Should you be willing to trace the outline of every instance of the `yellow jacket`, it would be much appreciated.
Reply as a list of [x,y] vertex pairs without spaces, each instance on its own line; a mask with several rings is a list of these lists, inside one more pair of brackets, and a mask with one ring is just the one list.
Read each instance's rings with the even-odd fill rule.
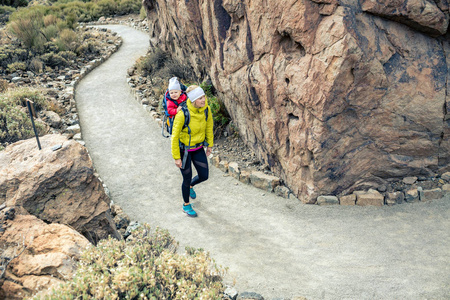
[[[191,138],[190,145],[191,147],[206,140],[209,148],[213,146],[214,139],[213,132],[213,118],[211,108],[209,108],[207,98],[204,107],[200,108],[194,107],[190,100],[186,99],[187,105],[190,115],[190,121],[189,126],[191,130]],[[184,145],[189,146],[189,139],[188,128],[182,128],[185,121],[184,113],[181,109],[175,116],[172,132],[171,149],[173,158],[176,160],[181,158],[180,152],[179,141],[181,141]],[[204,110],[208,107],[208,118],[205,122],[206,117]]]

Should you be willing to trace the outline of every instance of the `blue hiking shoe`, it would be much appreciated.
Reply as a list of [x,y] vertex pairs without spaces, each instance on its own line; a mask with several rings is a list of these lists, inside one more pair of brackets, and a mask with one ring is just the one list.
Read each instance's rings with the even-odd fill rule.
[[193,188],[194,187],[190,188],[190,198],[195,199],[196,198],[196,194]]
[[190,217],[197,217],[197,214],[193,209],[191,205],[191,204],[187,205],[183,205],[183,211]]

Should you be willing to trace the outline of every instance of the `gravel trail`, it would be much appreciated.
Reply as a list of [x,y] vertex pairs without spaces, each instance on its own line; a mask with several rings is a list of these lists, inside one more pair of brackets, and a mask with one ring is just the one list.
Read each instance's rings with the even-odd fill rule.
[[235,281],[238,292],[254,291],[268,299],[304,296],[310,299],[450,299],[450,197],[436,201],[400,205],[392,207],[358,207],[305,205],[297,201],[284,199],[243,184],[211,167],[209,180],[196,188],[198,198],[192,202],[200,217],[191,219],[182,213],[181,176],[171,157],[169,140],[161,136],[159,127],[134,99],[126,81],[126,71],[138,58],[146,53],[149,46],[149,35],[125,26],[105,25],[123,37],[123,44],[119,51],[85,77],[76,88],[76,97],[83,137],[98,172],[110,190],[113,201],[121,206],[131,219],[168,229],[181,245],[207,249],[218,264],[229,267],[227,282]]

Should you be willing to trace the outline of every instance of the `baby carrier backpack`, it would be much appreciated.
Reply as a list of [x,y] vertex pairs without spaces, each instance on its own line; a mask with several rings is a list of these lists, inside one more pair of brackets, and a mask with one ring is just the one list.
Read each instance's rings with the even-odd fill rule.
[[[163,137],[168,138],[172,133],[172,129],[175,116],[171,116],[168,112],[167,101],[172,101],[176,106],[177,108],[180,104],[177,101],[170,98],[169,94],[169,90],[166,90],[166,91],[163,96],[162,104],[164,111],[164,116],[163,120],[162,133]],[[186,94],[185,92],[187,88],[185,85],[181,84],[182,94]],[[167,132],[167,135],[164,133]],[[184,103],[185,101],[181,102]],[[187,111],[187,106],[186,109]]]

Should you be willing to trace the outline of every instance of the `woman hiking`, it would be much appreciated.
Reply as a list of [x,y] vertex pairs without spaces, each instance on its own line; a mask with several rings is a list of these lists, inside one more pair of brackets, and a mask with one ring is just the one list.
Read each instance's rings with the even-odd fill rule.
[[[183,179],[182,186],[182,194],[184,202],[183,207],[183,211],[190,217],[197,217],[197,214],[190,203],[189,198],[196,199],[196,194],[193,188],[196,185],[208,179],[209,171],[207,157],[210,155],[213,144],[213,119],[210,107],[209,108],[205,94],[202,88],[196,85],[192,85],[187,88],[186,92],[189,100],[186,103],[188,114],[182,110],[177,113],[174,122],[172,131],[171,150],[176,166],[180,168]],[[196,169],[198,175],[192,178],[192,163]],[[188,119],[186,123],[184,119]],[[204,148],[204,147],[206,147],[206,154]]]

